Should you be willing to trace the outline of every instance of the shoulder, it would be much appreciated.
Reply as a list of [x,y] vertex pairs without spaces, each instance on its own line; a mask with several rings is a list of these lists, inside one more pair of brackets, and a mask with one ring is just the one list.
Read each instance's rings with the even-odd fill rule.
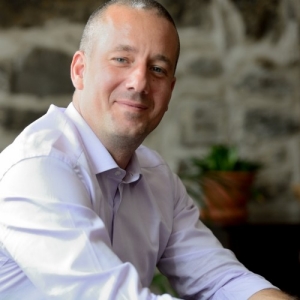
[[71,165],[76,163],[83,150],[75,127],[72,123],[65,115],[62,109],[60,109],[54,106],[51,106],[47,113],[24,129],[11,145],[4,149],[0,156],[0,179],[8,169],[20,161],[31,158],[46,156],[60,159]]
[[138,158],[139,162],[141,168],[148,168],[163,167],[168,168],[168,166],[167,164],[161,156],[156,151],[149,148],[143,145],[142,145],[136,150],[136,154]]
[[143,176],[149,183],[155,183],[155,187],[159,184],[163,183],[164,187],[170,186],[174,186],[176,179],[176,174],[171,170],[166,162],[159,153],[143,145],[142,145],[137,149],[136,153]]
[[141,170],[143,181],[151,190],[153,195],[155,195],[157,199],[164,199],[163,204],[171,203],[172,206],[183,207],[191,204],[190,199],[182,182],[176,173],[172,171],[168,165],[162,157],[156,151],[152,150],[147,147],[142,145],[138,148],[136,152],[139,162]]

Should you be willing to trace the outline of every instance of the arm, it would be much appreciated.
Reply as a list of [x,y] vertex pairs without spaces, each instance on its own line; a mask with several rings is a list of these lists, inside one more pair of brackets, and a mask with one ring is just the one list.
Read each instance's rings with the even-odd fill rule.
[[175,194],[174,219],[172,233],[169,239],[168,244],[158,266],[163,274],[170,278],[173,285],[182,298],[189,297],[195,299],[248,299],[258,291],[269,288],[275,288],[272,284],[260,276],[253,273],[247,269],[239,262],[231,251],[224,249],[217,239],[213,235],[211,231],[199,220],[199,211],[187,194],[180,180],[175,177]]
[[44,157],[24,160],[12,167],[3,178],[0,184],[0,265],[3,260],[7,261],[0,267],[0,298],[16,299],[18,291],[25,296],[36,295],[29,299],[47,299],[55,296],[55,299],[83,299],[87,300],[106,299],[134,299],[147,300],[172,299],[169,295],[159,296],[152,295],[149,290],[141,287],[137,272],[131,264],[122,262],[113,252],[107,232],[103,222],[92,209],[91,199],[85,186],[71,167],[57,159]]
[[279,290],[275,289],[265,289],[255,293],[251,298],[250,296],[249,300],[288,300],[297,300],[297,298],[290,296],[286,294]]

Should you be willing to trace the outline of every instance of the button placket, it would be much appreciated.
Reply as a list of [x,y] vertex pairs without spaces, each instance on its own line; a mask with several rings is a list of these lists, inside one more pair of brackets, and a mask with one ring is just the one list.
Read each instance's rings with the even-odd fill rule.
[[113,246],[114,229],[115,219],[117,216],[117,212],[120,205],[121,199],[122,197],[123,185],[121,181],[118,185],[115,196],[113,200],[113,212],[111,228],[111,242]]

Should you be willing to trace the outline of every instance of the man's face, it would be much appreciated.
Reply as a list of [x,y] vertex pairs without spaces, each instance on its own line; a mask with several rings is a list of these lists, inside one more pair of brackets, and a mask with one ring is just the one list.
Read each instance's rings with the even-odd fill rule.
[[73,83],[80,92],[80,98],[75,105],[83,117],[98,137],[102,140],[114,138],[130,138],[143,140],[159,123],[167,109],[175,82],[174,71],[177,57],[178,39],[176,31],[172,24],[163,18],[156,15],[156,11],[150,10],[134,9],[123,6],[116,5],[108,8],[103,19],[98,23],[94,40],[91,49],[91,53],[84,54],[80,52],[74,55],[72,67],[82,78],[81,84]]

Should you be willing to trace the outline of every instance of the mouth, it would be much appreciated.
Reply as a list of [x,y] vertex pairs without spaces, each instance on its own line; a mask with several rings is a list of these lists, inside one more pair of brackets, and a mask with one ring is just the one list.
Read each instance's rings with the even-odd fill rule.
[[118,100],[115,102],[119,105],[124,107],[125,108],[130,109],[136,111],[144,111],[148,109],[148,106],[140,102],[135,101],[131,100]]

